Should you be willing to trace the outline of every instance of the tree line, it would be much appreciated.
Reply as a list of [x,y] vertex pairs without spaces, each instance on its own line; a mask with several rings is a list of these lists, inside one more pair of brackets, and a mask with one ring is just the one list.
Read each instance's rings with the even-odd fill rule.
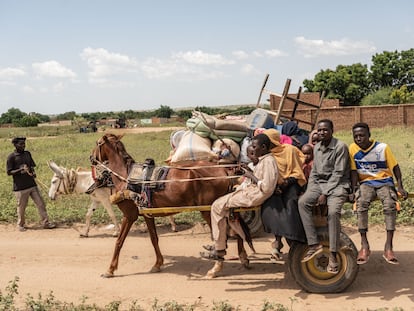
[[414,102],[414,48],[410,50],[378,53],[372,56],[372,64],[369,69],[368,66],[360,63],[349,65],[338,65],[335,70],[329,69],[322,70],[316,74],[313,80],[306,79],[302,82],[307,92],[320,92],[325,91],[327,98],[332,98],[339,99],[342,105],[347,106],[392,104],[401,104]]
[[243,106],[224,108],[215,108],[202,106],[198,106],[192,109],[178,110],[174,110],[168,106],[161,105],[158,109],[151,111],[139,111],[129,110],[118,112],[100,112],[84,113],[78,114],[74,111],[67,112],[53,116],[44,115],[37,113],[26,113],[16,108],[11,108],[0,116],[0,124],[11,124],[16,127],[27,127],[36,126],[40,123],[44,123],[53,121],[70,120],[80,126],[80,125],[105,119],[132,120],[146,119],[154,117],[163,118],[170,118],[174,115],[183,120],[189,119],[192,115],[192,111],[195,110],[203,112],[210,115],[224,115],[228,114],[235,115],[246,115],[251,113],[255,108],[254,106],[250,107]]
[[[329,69],[322,69],[315,75],[313,80],[306,78],[303,82],[306,92],[325,92],[327,98],[339,99],[342,106],[373,105],[414,103],[414,48],[409,50],[378,53],[372,56],[372,65],[370,66],[359,63],[348,65],[338,65],[335,70]],[[30,113],[23,112],[16,108],[11,108],[0,116],[0,124],[12,124],[18,127],[24,127],[35,126],[40,123],[56,120],[85,120],[89,122],[109,118],[129,120],[134,119],[144,119],[153,117],[166,118],[176,115],[184,120],[190,118],[194,109],[211,115],[224,114],[230,114],[237,115],[250,113],[255,107],[218,108],[202,107],[184,110],[174,110],[168,106],[161,105],[158,109],[150,111],[140,111],[128,110],[120,112],[98,112],[78,114],[74,111],[66,112],[52,117],[34,112]]]

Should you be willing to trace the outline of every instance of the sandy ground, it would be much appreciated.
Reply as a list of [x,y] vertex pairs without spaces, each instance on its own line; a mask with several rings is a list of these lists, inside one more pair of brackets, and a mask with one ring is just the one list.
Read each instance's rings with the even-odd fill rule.
[[[80,303],[82,297],[88,297],[87,303],[96,303],[102,307],[112,301],[119,300],[125,309],[135,300],[148,311],[156,298],[160,302],[175,301],[182,304],[198,304],[197,310],[211,310],[214,302],[227,301],[241,310],[260,310],[265,300],[280,303],[290,308],[293,300],[293,310],[360,310],[401,307],[405,310],[414,310],[414,227],[400,227],[395,237],[395,249],[401,265],[388,265],[381,256],[385,236],[381,228],[372,228],[369,234],[372,252],[369,263],[361,267],[355,282],[342,294],[310,294],[301,290],[290,275],[284,262],[273,263],[269,260],[270,236],[264,236],[255,240],[256,254],[250,254],[251,270],[243,270],[238,260],[230,260],[236,253],[235,241],[230,241],[229,251],[222,276],[212,280],[203,279],[205,274],[214,263],[200,258],[201,245],[209,243],[209,234],[201,224],[191,228],[179,228],[180,232],[170,232],[168,227],[159,227],[160,246],[165,258],[165,265],[162,272],[153,274],[148,272],[155,260],[154,254],[148,235],[139,228],[134,227],[124,244],[115,278],[105,279],[100,276],[108,268],[115,242],[106,227],[92,229],[89,238],[78,238],[81,225],[53,230],[44,230],[34,226],[25,232],[18,232],[11,224],[0,228],[0,290],[4,291],[9,282],[16,276],[20,277],[18,298],[21,304],[29,293],[36,297],[39,292],[46,296],[51,290],[58,301]],[[360,242],[358,235],[353,228],[344,228],[358,247]]]

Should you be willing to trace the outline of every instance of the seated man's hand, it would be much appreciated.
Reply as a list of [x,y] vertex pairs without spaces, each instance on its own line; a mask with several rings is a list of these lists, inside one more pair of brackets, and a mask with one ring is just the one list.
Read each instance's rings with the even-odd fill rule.
[[400,187],[397,191],[399,196],[400,196],[404,199],[402,200],[406,200],[408,197],[408,192],[404,189]]
[[326,206],[327,204],[327,199],[326,195],[322,194],[321,194],[318,199],[318,205],[321,206]]

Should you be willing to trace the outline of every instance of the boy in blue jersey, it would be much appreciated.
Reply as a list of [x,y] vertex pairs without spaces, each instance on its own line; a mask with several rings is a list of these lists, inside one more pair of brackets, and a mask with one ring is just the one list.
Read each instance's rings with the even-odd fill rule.
[[368,225],[368,210],[371,202],[377,197],[382,201],[387,237],[384,249],[383,257],[389,264],[399,264],[398,260],[395,256],[393,250],[393,238],[395,229],[397,209],[396,208],[397,194],[393,178],[395,176],[397,183],[397,190],[405,200],[409,194],[403,188],[402,176],[400,168],[392,152],[387,144],[375,141],[370,139],[370,132],[368,124],[364,123],[356,123],[352,129],[354,142],[350,145],[349,149],[351,161],[351,182],[357,207],[358,227],[361,237],[361,249],[358,254],[357,261],[358,265],[367,263],[370,255],[370,249],[367,237]]

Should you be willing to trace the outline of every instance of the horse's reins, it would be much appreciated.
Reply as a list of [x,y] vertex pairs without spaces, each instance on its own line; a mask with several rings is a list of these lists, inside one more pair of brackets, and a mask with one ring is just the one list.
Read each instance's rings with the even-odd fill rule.
[[[183,179],[162,180],[158,181],[164,183],[175,182],[181,182],[196,181],[205,180],[228,179],[236,179],[240,177],[236,175],[235,176],[231,176],[209,177],[205,177],[193,178]],[[238,164],[232,164],[228,165],[217,165],[205,166],[187,167],[183,167],[167,166],[167,168],[173,168],[185,170],[205,168],[216,168],[220,167],[223,168],[234,167],[238,167]],[[123,181],[127,183],[130,181],[126,178],[114,171],[94,156],[93,162],[107,170],[114,175]],[[100,146],[106,143],[105,141],[101,143],[97,142],[99,157],[100,159]],[[139,181],[143,184],[147,184],[154,183],[154,181]]]
[[[225,176],[215,177],[217,176],[209,177],[204,177],[194,178],[182,179],[162,180],[157,181],[159,182],[165,183],[172,182],[182,182],[195,181],[206,180],[227,179],[236,179],[240,177],[241,176],[234,175],[236,176]],[[96,159],[93,160],[97,163],[97,164],[116,176],[125,182],[129,182],[128,178],[126,178],[120,175],[114,171],[106,165]],[[186,167],[181,167],[167,166],[167,168],[173,168],[187,170],[205,168],[223,167],[221,168],[230,167],[231,166],[215,165],[213,166],[208,166]],[[148,184],[156,182],[154,181],[146,181],[142,180],[144,181],[140,181],[140,183],[144,184]],[[230,165],[234,167],[238,165]]]

